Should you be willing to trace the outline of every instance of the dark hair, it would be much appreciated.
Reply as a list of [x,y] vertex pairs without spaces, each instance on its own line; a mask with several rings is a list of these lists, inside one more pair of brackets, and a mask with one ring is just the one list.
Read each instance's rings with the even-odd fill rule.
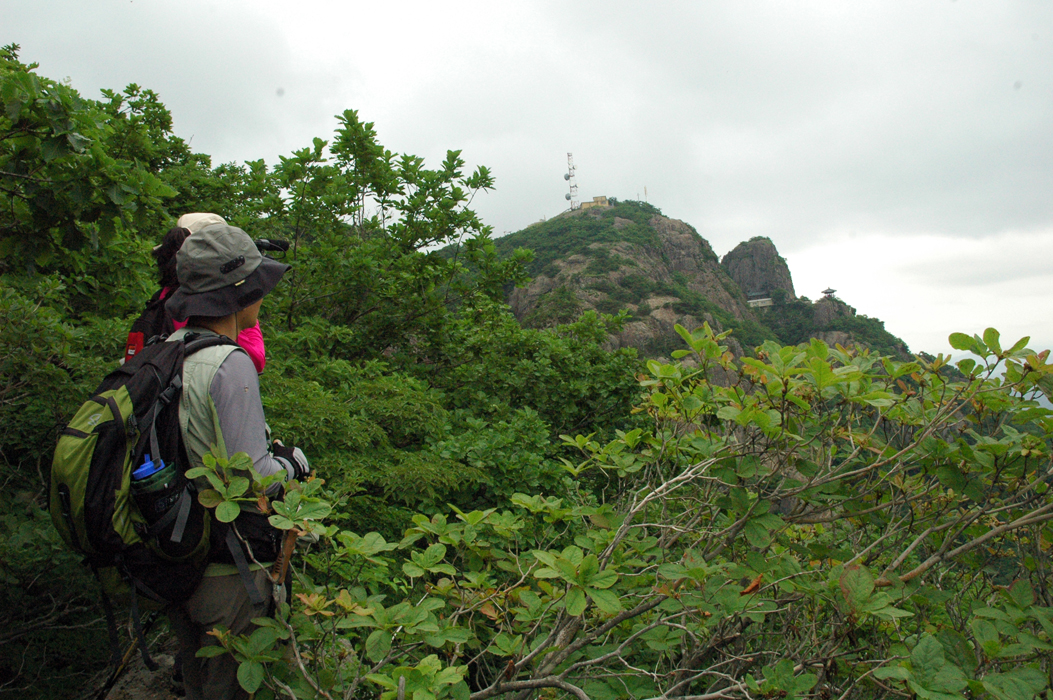
[[173,227],[167,232],[158,248],[153,253],[159,269],[159,282],[162,287],[178,287],[176,254],[186,239],[192,234],[188,229],[180,227]]

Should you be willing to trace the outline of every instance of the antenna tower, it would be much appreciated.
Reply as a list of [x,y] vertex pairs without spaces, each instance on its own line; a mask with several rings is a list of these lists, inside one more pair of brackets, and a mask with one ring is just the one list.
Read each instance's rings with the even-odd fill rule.
[[575,178],[575,169],[572,152],[567,154],[568,167],[568,171],[564,178],[569,184],[569,192],[565,197],[570,203],[570,209],[574,210],[579,208],[578,195],[578,187]]

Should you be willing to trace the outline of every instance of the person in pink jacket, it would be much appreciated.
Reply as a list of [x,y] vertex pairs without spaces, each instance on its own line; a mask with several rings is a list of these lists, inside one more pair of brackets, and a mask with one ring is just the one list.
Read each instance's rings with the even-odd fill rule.
[[[165,300],[171,296],[179,286],[177,275],[176,255],[185,240],[196,231],[213,224],[227,224],[223,217],[210,213],[191,213],[181,216],[174,228],[170,229],[160,244],[154,247],[153,252],[159,271],[161,288],[146,305],[146,310],[133,325],[126,343],[124,361],[128,361],[143,348],[146,342],[153,336],[168,335],[186,325],[185,321],[174,321],[165,310]],[[235,340],[248,354],[257,372],[262,373],[266,363],[265,346],[259,322],[252,327],[242,330]]]

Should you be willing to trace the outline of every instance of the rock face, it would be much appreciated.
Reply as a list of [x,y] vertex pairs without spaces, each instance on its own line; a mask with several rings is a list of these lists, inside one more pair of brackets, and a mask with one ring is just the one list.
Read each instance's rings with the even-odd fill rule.
[[833,297],[824,297],[813,303],[815,325],[820,328],[828,326],[838,318],[849,318],[856,315],[856,309]]
[[784,290],[787,300],[792,300],[796,298],[790,271],[785,260],[781,257],[771,240],[765,237],[757,237],[741,244],[724,256],[721,265],[747,296],[772,296],[776,290]]
[[[513,290],[508,300],[515,316],[526,325],[542,327],[575,319],[583,311],[593,309],[607,314],[626,309],[633,315],[620,332],[610,339],[609,348],[637,347],[646,355],[664,355],[682,345],[673,327],[678,323],[692,330],[707,321],[716,329],[757,319],[742,293],[723,269],[709,243],[686,223],[655,214],[636,222],[615,216],[605,218],[605,211],[592,209],[564,214],[565,218],[584,217],[585,221],[570,221],[576,226],[602,222],[615,231],[631,233],[627,237],[598,235],[595,241],[582,244],[574,254],[554,259],[524,287]],[[556,229],[549,236],[564,235]]]
[[[508,302],[517,319],[527,327],[545,328],[576,321],[583,312],[592,310],[606,314],[629,313],[620,331],[608,340],[608,348],[635,347],[644,358],[669,357],[684,346],[674,327],[678,324],[692,331],[707,321],[715,331],[732,330],[728,343],[732,352],[739,356],[770,339],[791,345],[819,338],[830,344],[855,345],[878,349],[883,353],[909,358],[904,343],[887,332],[879,320],[857,315],[854,309],[838,299],[828,296],[814,303],[796,297],[790,271],[769,238],[755,238],[736,247],[720,261],[708,242],[686,223],[663,216],[657,209],[643,202],[613,202],[611,207],[570,211],[494,241],[499,253],[506,254],[519,247],[534,250],[534,258],[526,270],[532,279],[525,287],[509,290]],[[746,295],[772,296],[773,305],[751,309]]]

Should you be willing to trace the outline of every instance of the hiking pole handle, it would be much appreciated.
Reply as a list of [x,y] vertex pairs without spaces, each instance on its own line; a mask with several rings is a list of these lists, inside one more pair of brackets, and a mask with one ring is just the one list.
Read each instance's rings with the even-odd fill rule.
[[275,586],[280,586],[284,584],[286,576],[296,544],[297,536],[295,529],[290,528],[289,530],[285,531],[280,552],[271,569],[271,579]]

